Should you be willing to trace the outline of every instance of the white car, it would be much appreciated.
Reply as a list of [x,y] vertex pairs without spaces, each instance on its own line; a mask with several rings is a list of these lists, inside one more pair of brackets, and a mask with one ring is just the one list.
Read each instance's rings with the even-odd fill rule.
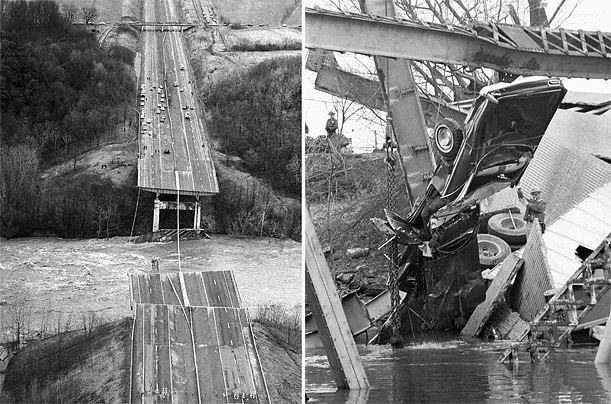
[[159,108],[156,110],[156,114],[160,114],[160,112],[161,112]]
[[141,101],[140,106],[144,106],[145,105],[144,101]]
[[186,119],[190,119],[190,114],[187,110],[187,112],[185,112],[185,117]]
[[149,136],[152,136],[153,134],[152,130],[151,132],[150,130],[148,133]]
[[185,69],[184,65],[181,65],[180,70],[185,70]]
[[161,106],[160,110],[161,108],[161,111],[165,111],[165,106]]
[[145,113],[146,112],[142,111],[140,117],[140,119],[144,119],[145,117]]
[[174,82],[173,86],[176,87],[180,86],[179,85],[177,81],[174,81]]
[[157,93],[160,94],[162,93],[162,90],[161,89],[157,89]]

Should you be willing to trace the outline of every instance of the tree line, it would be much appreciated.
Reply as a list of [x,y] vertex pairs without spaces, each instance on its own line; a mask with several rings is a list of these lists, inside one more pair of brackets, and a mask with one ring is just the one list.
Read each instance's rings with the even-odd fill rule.
[[215,83],[210,89],[205,101],[211,116],[210,124],[212,136],[219,141],[221,152],[241,157],[247,164],[251,172],[265,179],[276,189],[292,195],[299,195],[301,191],[301,58],[296,56],[271,59],[256,65],[241,73],[234,73]]
[[135,196],[100,178],[84,175],[41,180],[39,171],[55,162],[77,157],[80,152],[102,143],[133,115],[132,105],[136,93],[135,82],[129,64],[134,60],[130,50],[120,47],[100,48],[93,34],[72,26],[53,1],[38,0],[34,1],[2,1],[0,9],[2,59],[0,57],[0,110],[2,117],[0,128],[0,235],[7,237],[51,234],[69,237],[91,237],[125,233],[125,222],[132,223],[123,216],[132,216]]

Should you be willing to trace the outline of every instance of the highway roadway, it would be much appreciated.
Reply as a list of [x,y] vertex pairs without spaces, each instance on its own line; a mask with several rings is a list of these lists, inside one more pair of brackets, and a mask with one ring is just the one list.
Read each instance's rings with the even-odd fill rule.
[[[191,72],[186,53],[183,35],[180,30],[160,31],[152,27],[144,27],[142,39],[143,47],[143,60],[140,84],[140,140],[138,164],[138,185],[141,189],[154,192],[174,194],[178,192],[185,195],[210,195],[218,193],[218,185],[205,130],[197,104],[194,91],[195,80]],[[143,22],[159,22],[180,21],[173,0],[145,0],[143,10]]]
[[135,308],[135,316],[132,341],[131,389],[130,403],[268,403],[269,399],[260,363],[246,312],[241,306],[234,279],[231,271],[208,271],[153,274],[130,274],[132,302]]

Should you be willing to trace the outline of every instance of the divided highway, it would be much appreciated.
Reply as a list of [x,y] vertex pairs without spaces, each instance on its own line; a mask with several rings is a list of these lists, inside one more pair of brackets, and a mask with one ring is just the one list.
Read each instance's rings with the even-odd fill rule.
[[[140,139],[138,165],[138,185],[141,189],[154,192],[190,195],[209,195],[219,193],[215,170],[207,143],[205,131],[197,105],[193,88],[195,81],[191,74],[186,54],[183,33],[179,30],[158,31],[156,27],[143,27],[143,63],[140,84]],[[173,0],[145,0],[144,5],[143,20],[147,22],[161,22],[180,21]]]

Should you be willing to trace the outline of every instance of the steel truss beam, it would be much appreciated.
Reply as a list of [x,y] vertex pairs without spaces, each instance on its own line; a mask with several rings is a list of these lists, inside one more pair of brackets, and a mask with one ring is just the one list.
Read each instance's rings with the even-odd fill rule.
[[455,64],[473,67],[484,67],[515,74],[608,79],[611,75],[611,33],[561,30],[551,30],[544,28],[514,27],[491,24],[477,24],[469,29],[460,27],[393,18],[306,8],[305,21],[308,28],[305,32],[305,47],[386,57]]

